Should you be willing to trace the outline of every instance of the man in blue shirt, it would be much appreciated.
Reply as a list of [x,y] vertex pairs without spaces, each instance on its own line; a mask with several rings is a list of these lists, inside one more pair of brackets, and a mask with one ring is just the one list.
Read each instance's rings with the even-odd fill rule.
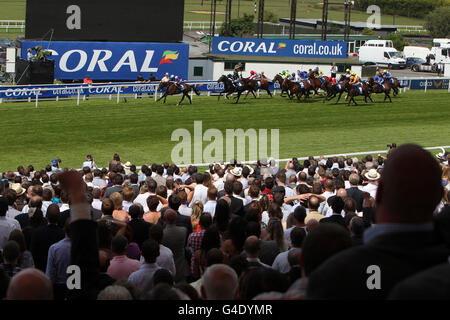
[[68,266],[71,265],[71,240],[69,236],[69,226],[67,225],[65,229],[65,238],[49,247],[48,256],[46,270],[46,275],[51,281],[53,285],[54,291],[54,295],[56,300],[63,300],[66,295],[67,286],[66,283],[68,275],[67,270]]
[[134,272],[129,276],[128,281],[133,283],[140,289],[143,294],[148,293],[152,289],[153,285],[153,278],[154,274],[157,270],[161,269],[156,263],[156,258],[160,255],[159,246],[158,242],[151,240],[146,240],[143,244],[141,253],[145,260],[145,262],[140,269]]

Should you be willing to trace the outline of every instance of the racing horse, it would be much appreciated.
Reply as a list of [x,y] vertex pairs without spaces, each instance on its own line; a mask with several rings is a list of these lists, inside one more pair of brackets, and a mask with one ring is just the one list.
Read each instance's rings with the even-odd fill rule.
[[398,95],[399,91],[398,89],[403,87],[400,83],[400,82],[397,78],[393,77],[391,77],[392,81],[392,83],[390,83],[390,85],[393,91],[393,95],[396,96]]
[[166,98],[170,95],[174,95],[182,93],[183,95],[181,99],[177,104],[177,106],[179,106],[186,96],[189,100],[191,105],[192,104],[192,100],[189,94],[192,90],[193,91],[197,94],[195,95],[200,95],[200,93],[197,89],[195,85],[189,85],[184,83],[179,85],[184,86],[184,90],[180,90],[180,89],[176,83],[169,81],[167,82],[160,82],[159,86],[158,87],[158,91],[160,91],[165,88],[166,88],[166,90],[162,96],[156,101],[158,102],[164,98],[164,103],[166,102]]
[[367,98],[369,98],[371,102],[374,102],[370,96],[369,87],[366,83],[362,82],[361,84],[361,88],[362,94],[360,91],[355,85],[350,84],[348,80],[346,80],[344,85],[348,93],[349,98],[348,106],[353,101],[355,105],[357,105],[356,101],[354,99],[355,96],[362,95],[364,96],[364,100],[367,104]]
[[[271,98],[273,97],[269,89],[269,85],[270,85],[269,81],[266,79],[261,79],[255,80],[257,79],[242,78],[242,81],[246,84],[252,87],[255,92],[259,89],[265,90]],[[247,97],[249,93],[248,91],[246,97]]]
[[223,93],[227,99],[230,94],[237,92],[237,99],[235,103],[237,104],[242,93],[247,90],[252,93],[255,98],[256,98],[253,87],[243,82],[242,78],[238,81],[243,85],[239,86],[235,86],[230,78],[225,75],[223,75],[216,81],[219,83],[223,83],[225,88],[224,87],[224,91],[220,92],[219,97],[218,95],[218,100],[219,100]]
[[294,95],[297,97],[298,101],[302,101],[300,99],[303,94],[304,96],[304,100],[309,97],[309,92],[312,88],[310,84],[306,81],[301,81],[300,83],[286,79],[284,80],[284,84],[288,89],[291,95],[290,98],[291,100]]
[[283,94],[284,92],[287,93],[288,97],[291,98],[291,96],[289,92],[287,84],[285,83],[285,79],[279,74],[277,74],[272,81],[273,83],[277,82],[280,84],[281,92],[280,96],[284,97]]
[[390,92],[392,88],[392,86],[388,81],[384,81],[384,82],[381,86],[379,83],[375,82],[373,78],[369,78],[367,81],[367,82],[369,85],[370,91],[376,94],[384,93],[385,95],[384,102],[386,102],[386,98],[389,98],[389,101],[392,102],[390,95]]
[[335,104],[337,104],[339,101],[343,93],[346,92],[345,82],[348,82],[349,80],[345,75],[341,75],[340,79],[336,82],[337,83],[329,86],[327,93],[327,95],[322,102],[329,101],[334,98],[339,94],[338,98]]

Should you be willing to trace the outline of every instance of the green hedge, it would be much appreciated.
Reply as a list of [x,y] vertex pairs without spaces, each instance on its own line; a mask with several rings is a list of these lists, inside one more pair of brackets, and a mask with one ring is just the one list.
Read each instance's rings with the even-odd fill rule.
[[422,18],[435,9],[449,3],[449,0],[382,0],[355,0],[355,7],[360,10],[366,11],[367,7],[371,5],[378,5],[381,9],[381,14],[395,14],[409,17]]

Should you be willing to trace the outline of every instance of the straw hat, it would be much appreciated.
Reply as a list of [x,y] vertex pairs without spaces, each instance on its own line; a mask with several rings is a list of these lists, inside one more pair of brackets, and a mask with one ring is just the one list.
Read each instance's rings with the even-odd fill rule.
[[377,171],[376,169],[370,169],[365,175],[366,178],[371,181],[375,181],[379,179],[381,176]]
[[19,196],[23,195],[24,194],[26,190],[23,188],[22,187],[20,183],[13,183],[11,187],[17,194]]

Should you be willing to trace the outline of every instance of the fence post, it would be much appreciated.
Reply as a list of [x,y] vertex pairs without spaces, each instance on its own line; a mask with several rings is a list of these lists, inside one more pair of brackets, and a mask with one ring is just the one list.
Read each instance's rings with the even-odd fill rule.
[[79,106],[80,100],[80,88],[77,88],[77,106]]
[[428,82],[429,81],[425,80],[426,82],[424,91],[426,94],[427,90]]
[[158,88],[159,87],[155,86],[155,90],[154,97],[155,103],[157,101],[158,97]]
[[117,86],[117,90],[118,88],[117,93],[117,104],[119,104],[120,100],[120,88],[121,87]]
[[35,105],[37,109],[38,107],[38,96],[40,91],[37,91],[36,94]]

